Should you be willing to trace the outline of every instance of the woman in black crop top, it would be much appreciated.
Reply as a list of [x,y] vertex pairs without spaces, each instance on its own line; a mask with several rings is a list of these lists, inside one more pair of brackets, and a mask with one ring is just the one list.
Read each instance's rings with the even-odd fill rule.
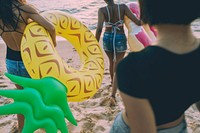
[[200,69],[200,40],[193,35],[191,28],[191,22],[200,16],[199,7],[199,0],[192,0],[188,2],[187,0],[169,0],[165,1],[159,0],[139,0],[141,15],[141,20],[145,23],[155,26],[158,32],[158,38],[156,44],[146,48],[139,52],[133,52],[131,53],[121,61],[117,67],[117,78],[119,90],[125,106],[125,110],[116,117],[110,132],[115,133],[129,132],[134,133],[187,133],[187,126],[185,120],[184,113],[191,105],[195,103],[199,106],[198,101],[200,101],[199,90],[200,86],[199,81]]
[[[54,44],[56,47],[56,39],[54,26],[38,13],[38,11],[31,6],[26,3],[26,0],[0,0],[0,35],[1,37],[4,41],[7,46],[6,59],[6,65],[8,73],[9,73],[20,76],[29,77],[29,76],[23,64],[20,52],[20,45],[24,30],[29,21],[32,20],[38,23],[48,30],[52,38]],[[22,115],[18,115],[18,129],[21,133],[22,126],[23,128],[23,123],[24,119]],[[19,90],[23,88],[17,85],[16,86]]]

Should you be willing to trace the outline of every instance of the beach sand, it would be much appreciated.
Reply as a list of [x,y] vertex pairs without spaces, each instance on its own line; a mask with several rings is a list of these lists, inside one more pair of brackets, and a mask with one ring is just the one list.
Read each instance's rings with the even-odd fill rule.
[[[108,98],[110,95],[111,89],[110,85],[111,79],[110,79],[108,67],[109,67],[108,60],[104,52],[105,62],[105,68],[104,77],[100,88],[96,94],[91,99],[81,102],[70,102],[69,104],[72,112],[74,116],[78,123],[78,126],[74,126],[66,120],[67,125],[70,133],[108,133],[115,117],[124,107],[121,99],[118,92],[116,96],[117,105],[111,108],[108,104]],[[64,40],[59,40],[56,48],[59,54],[63,59],[67,63],[76,69],[79,69],[81,64],[80,65],[79,57],[74,48],[70,43]],[[200,115],[195,106],[191,106],[185,113],[187,122],[188,122],[188,127],[189,133],[200,133]],[[0,42],[0,89],[14,89],[15,87],[8,78],[3,75],[5,71],[5,46],[3,42]],[[17,123],[16,114],[8,115],[0,116],[0,133],[11,133],[12,126]],[[194,34],[200,38],[200,20],[196,20],[192,25],[192,27]],[[0,96],[0,105],[12,102],[12,99],[5,98]],[[45,131],[40,130],[36,130],[37,133],[42,133]]]

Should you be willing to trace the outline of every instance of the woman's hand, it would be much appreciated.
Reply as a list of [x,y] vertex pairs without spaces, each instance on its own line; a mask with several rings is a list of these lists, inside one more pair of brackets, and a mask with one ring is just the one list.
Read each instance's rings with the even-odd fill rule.
[[54,25],[42,16],[36,9],[31,6],[27,5],[25,5],[21,8],[27,13],[28,13],[28,18],[29,18],[34,21],[41,25],[42,26],[50,33],[54,46],[56,46],[56,33]]
[[144,23],[141,19],[140,22],[140,26],[144,25]]

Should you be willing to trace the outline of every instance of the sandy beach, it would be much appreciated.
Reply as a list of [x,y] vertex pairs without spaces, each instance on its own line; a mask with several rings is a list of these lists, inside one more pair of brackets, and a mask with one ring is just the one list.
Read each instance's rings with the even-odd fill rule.
[[[108,104],[108,98],[110,95],[111,89],[110,85],[111,79],[110,79],[108,67],[109,67],[108,60],[104,52],[105,62],[105,69],[103,81],[100,88],[96,94],[91,99],[81,102],[73,102],[69,103],[72,112],[74,116],[78,123],[78,126],[74,126],[66,120],[67,125],[70,133],[108,133],[115,117],[124,107],[121,99],[118,92],[116,96],[117,105],[111,108]],[[76,69],[79,69],[80,67],[79,57],[74,48],[70,43],[64,40],[59,40],[56,48],[59,54],[65,62]],[[195,106],[191,106],[185,113],[188,124],[188,129],[189,133],[200,133],[200,115]],[[5,65],[5,44],[0,40],[0,89],[14,89],[15,87],[8,78],[3,75],[6,70]],[[12,126],[17,122],[16,113],[12,115],[8,115],[0,116],[0,133],[11,133]],[[192,25],[192,28],[196,36],[200,38],[200,20],[196,20]],[[5,98],[0,96],[0,105],[6,104],[12,102],[12,99]],[[38,129],[37,133],[43,133],[44,131]],[[101,41],[100,44],[101,46]]]

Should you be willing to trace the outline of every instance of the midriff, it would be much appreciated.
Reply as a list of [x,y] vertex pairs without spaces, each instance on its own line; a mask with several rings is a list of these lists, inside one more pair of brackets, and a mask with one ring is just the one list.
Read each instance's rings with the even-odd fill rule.
[[157,126],[157,129],[161,129],[170,128],[174,127],[180,124],[183,120],[185,118],[183,114],[182,116],[177,119],[177,120],[164,124]]
[[[185,118],[183,114],[181,117],[174,121],[164,124],[157,126],[157,129],[162,129],[171,128],[176,126],[180,124],[183,120]],[[125,123],[129,126],[128,119],[125,111],[122,112],[122,116],[123,118]]]

